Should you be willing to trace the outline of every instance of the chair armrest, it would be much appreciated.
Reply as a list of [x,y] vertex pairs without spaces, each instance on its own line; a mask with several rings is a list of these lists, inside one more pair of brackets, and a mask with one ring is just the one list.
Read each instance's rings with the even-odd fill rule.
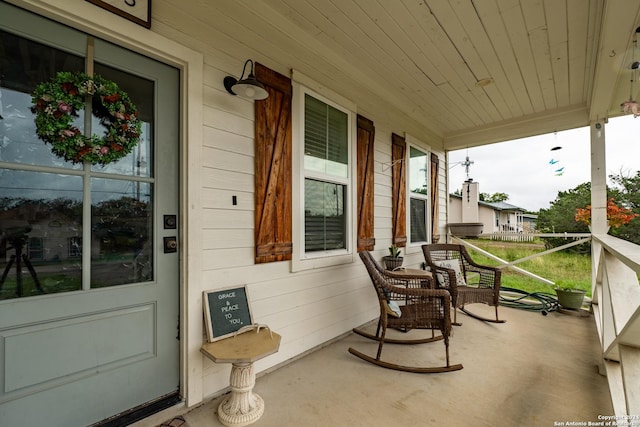
[[496,267],[482,266],[472,265],[474,266],[467,266],[467,272],[471,272],[479,274],[479,279],[478,286],[499,289],[501,282],[501,276],[502,270]]
[[[457,288],[457,280],[455,270],[435,265],[429,265],[432,272],[433,276],[435,276],[434,281],[437,288],[442,288],[456,290]],[[438,278],[438,273],[444,278],[445,284],[439,283]]]

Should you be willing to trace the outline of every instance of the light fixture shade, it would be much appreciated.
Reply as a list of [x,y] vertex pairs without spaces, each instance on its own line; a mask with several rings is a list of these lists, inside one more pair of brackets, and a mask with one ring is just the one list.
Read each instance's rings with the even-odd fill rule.
[[[257,81],[253,72],[253,61],[250,59],[245,62],[242,74],[239,80],[231,76],[226,76],[224,79],[224,86],[230,94],[241,96],[241,97],[253,100],[261,100],[266,99],[269,95],[263,84]],[[246,68],[249,63],[252,64],[247,79],[243,78],[245,73]]]
[[239,96],[255,100],[262,100],[268,98],[268,92],[261,83],[257,81],[251,73],[247,79],[241,80],[232,86],[232,91]]

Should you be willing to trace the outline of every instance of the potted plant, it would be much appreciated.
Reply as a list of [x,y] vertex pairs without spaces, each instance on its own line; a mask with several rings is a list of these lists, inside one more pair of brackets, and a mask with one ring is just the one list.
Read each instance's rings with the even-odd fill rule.
[[583,304],[586,291],[584,290],[567,286],[560,282],[558,282],[558,286],[554,287],[559,305],[563,308],[576,310],[581,308]]
[[389,252],[389,255],[382,258],[384,262],[387,270],[393,270],[401,266],[403,262],[403,257],[401,256],[401,252],[400,248],[395,245],[393,245],[388,248]]

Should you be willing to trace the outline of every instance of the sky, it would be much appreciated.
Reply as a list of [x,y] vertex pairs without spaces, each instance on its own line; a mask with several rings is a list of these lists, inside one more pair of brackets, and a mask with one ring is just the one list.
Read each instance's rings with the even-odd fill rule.
[[[510,196],[507,202],[530,211],[537,211],[542,208],[548,208],[559,192],[575,188],[579,184],[590,181],[590,136],[588,127],[576,129],[455,151],[449,152],[449,189],[451,193],[460,188],[467,177],[464,164],[467,155],[472,163],[469,167],[469,177],[479,184],[479,191],[484,194],[505,193]],[[607,176],[620,173],[633,177],[640,168],[640,117],[634,119],[633,114],[611,119],[605,126]],[[551,150],[557,146],[561,149]]]

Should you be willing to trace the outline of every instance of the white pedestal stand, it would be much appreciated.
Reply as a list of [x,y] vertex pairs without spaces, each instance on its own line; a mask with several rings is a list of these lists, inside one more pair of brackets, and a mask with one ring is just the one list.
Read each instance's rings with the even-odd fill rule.
[[218,341],[204,344],[201,349],[202,353],[217,363],[232,363],[230,378],[231,394],[221,402],[218,408],[218,417],[221,423],[229,427],[240,427],[249,425],[257,421],[264,413],[264,400],[252,391],[255,384],[255,374],[253,365],[255,361],[278,351],[281,338],[278,334],[270,332],[267,328],[256,332],[251,331]]

